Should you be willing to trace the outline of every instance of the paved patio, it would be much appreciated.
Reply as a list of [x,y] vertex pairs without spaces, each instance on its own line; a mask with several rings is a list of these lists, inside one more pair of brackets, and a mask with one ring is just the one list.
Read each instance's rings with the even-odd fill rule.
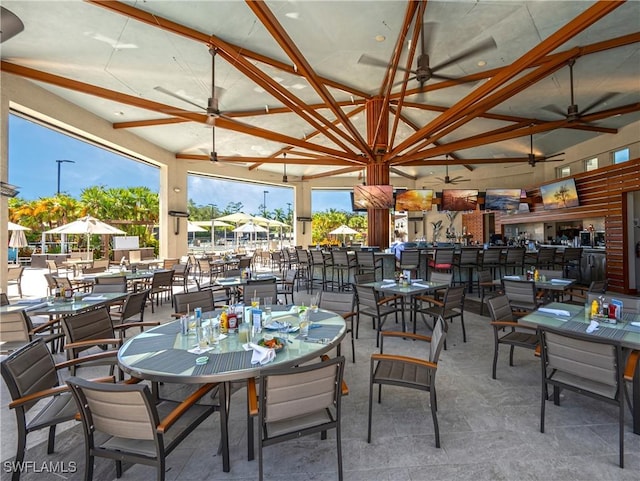
[[[369,356],[375,350],[375,334],[368,319],[362,319],[355,364],[350,362],[350,346],[346,342],[342,351],[347,357],[345,377],[351,391],[343,400],[343,453],[345,480],[528,480],[543,479],[566,480],[640,480],[640,436],[632,434],[630,412],[625,413],[625,469],[618,468],[617,413],[614,407],[571,393],[563,393],[560,408],[548,403],[545,434],[539,433],[540,387],[539,361],[528,350],[516,350],[513,368],[509,367],[507,349],[501,352],[496,380],[491,379],[493,340],[487,317],[478,316],[478,301],[472,298],[467,301],[470,310],[465,316],[468,343],[463,343],[459,321],[450,325],[447,350],[442,353],[437,379],[441,448],[435,448],[428,396],[421,393],[386,387],[382,404],[374,406],[372,444],[366,442],[368,398]],[[258,461],[246,461],[245,391],[233,394],[230,423],[231,473],[223,473],[221,457],[216,454],[219,439],[218,414],[206,421],[168,457],[167,480],[257,480]],[[294,481],[337,479],[334,432],[324,442],[317,437],[305,437],[265,449],[265,479]],[[43,462],[63,462],[59,466],[70,468],[74,462],[78,472],[52,473],[30,471],[22,476],[23,480],[81,480],[84,472],[83,439],[79,424],[72,422],[58,430],[55,454],[47,455],[44,432],[29,435],[26,457],[40,467]],[[0,411],[2,431],[1,444],[2,480],[9,480],[4,461],[11,460],[15,453],[15,416],[7,409],[8,395],[2,382]],[[24,283],[25,295],[41,295],[46,286],[42,273],[27,269]],[[136,465],[126,469],[121,480],[146,481],[155,476],[152,468]],[[115,479],[114,463],[98,459],[94,479],[99,481]],[[166,321],[170,319],[171,305],[166,303],[153,314],[148,309],[145,318]],[[406,341],[403,354],[424,356],[420,344]],[[164,385],[163,395],[180,395],[179,388]],[[307,294],[299,293],[295,301],[308,300]],[[427,333],[421,321],[417,331]]]

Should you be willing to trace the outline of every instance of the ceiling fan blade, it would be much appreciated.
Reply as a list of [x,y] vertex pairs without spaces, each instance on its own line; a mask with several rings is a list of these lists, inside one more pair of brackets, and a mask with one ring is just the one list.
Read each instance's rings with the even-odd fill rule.
[[432,67],[432,71],[435,72],[448,66],[455,63],[483,52],[486,51],[497,48],[495,41],[492,37],[489,37],[475,46],[463,51],[452,57],[446,61]]
[[436,79],[445,80],[447,80],[454,81],[459,79],[456,77],[447,76],[438,74],[431,73],[431,78]]
[[435,22],[426,22],[422,24],[421,37],[421,54],[429,54],[433,45],[434,34],[437,30],[439,28],[439,24]]
[[541,107],[541,109],[557,115],[559,116],[566,117],[566,113],[557,106],[553,105],[549,105]]
[[583,110],[580,113],[581,116],[601,105],[606,104],[610,100],[621,94],[618,92],[609,92],[598,99]]
[[372,57],[366,54],[362,54],[356,63],[372,66],[384,68],[388,68],[388,62]]
[[206,108],[180,95],[166,89],[160,86],[157,86],[153,88],[155,90],[162,93],[170,96],[187,103],[196,107],[200,109],[201,110],[206,111]]
[[560,156],[565,154],[565,152],[559,152],[561,153],[553,154],[554,155],[544,157],[545,160],[551,159],[555,157]]
[[[396,82],[392,85],[393,87],[404,84],[405,83],[402,79],[401,81]],[[407,83],[412,81],[418,78],[415,76],[408,79],[407,78]]]

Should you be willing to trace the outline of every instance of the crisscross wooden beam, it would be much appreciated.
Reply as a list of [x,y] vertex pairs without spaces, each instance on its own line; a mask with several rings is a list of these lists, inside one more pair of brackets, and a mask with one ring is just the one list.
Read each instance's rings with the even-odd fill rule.
[[[360,147],[361,151],[372,155],[371,150],[364,139],[339,106],[326,87],[321,81],[305,57],[265,3],[260,1],[254,1],[250,0],[245,2],[296,66],[298,71],[302,74],[322,99],[330,110],[342,124],[345,129],[352,135],[356,145]],[[328,126],[334,126],[331,122]]]
[[508,67],[504,69],[458,102],[447,111],[396,146],[391,153],[391,157],[394,157],[424,138],[431,136],[435,132],[449,125],[451,121],[461,113],[465,112],[474,104],[485,96],[506,83],[523,71],[542,59],[546,55],[554,50],[624,3],[622,2],[597,2],[560,29],[518,59]]

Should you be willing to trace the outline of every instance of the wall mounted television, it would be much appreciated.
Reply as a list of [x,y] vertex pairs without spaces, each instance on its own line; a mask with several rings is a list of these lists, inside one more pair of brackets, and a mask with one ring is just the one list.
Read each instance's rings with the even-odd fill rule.
[[367,212],[367,209],[356,206],[355,202],[354,201],[354,193],[352,192],[350,192],[351,203],[352,211],[355,212]]
[[393,186],[389,185],[356,185],[353,192],[354,196],[353,203],[353,207],[360,209],[394,209],[394,203]]
[[484,209],[488,210],[509,211],[514,211],[518,210],[521,199],[521,189],[487,189],[485,196]]
[[540,193],[542,198],[544,210],[560,209],[570,207],[576,207],[580,205],[578,195],[574,178],[568,178],[553,183],[540,186]]
[[442,192],[442,198],[440,210],[447,211],[472,211],[476,209],[478,198],[478,190],[472,189],[444,189]]
[[432,208],[434,195],[434,191],[431,189],[412,189],[396,193],[395,210],[398,211],[430,211]]

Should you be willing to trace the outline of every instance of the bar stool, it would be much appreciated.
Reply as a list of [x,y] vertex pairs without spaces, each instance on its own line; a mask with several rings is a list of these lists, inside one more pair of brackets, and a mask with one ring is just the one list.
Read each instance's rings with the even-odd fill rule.
[[555,258],[556,248],[544,247],[539,249],[534,266],[538,269],[552,269],[555,262]]
[[507,249],[507,251],[503,265],[504,267],[504,274],[506,275],[510,273],[514,275],[518,269],[521,276],[524,274],[524,265],[526,248],[522,247],[511,247]]
[[334,285],[337,285],[338,290],[346,290],[350,289],[351,283],[350,281],[351,277],[351,271],[356,269],[354,259],[349,258],[347,251],[337,249],[331,250],[333,275],[332,278],[332,291]]
[[428,266],[431,271],[446,272],[453,272],[453,266],[454,248],[435,248],[433,259],[429,259]]
[[361,251],[356,251],[356,261],[358,272],[359,274],[372,273],[374,274],[374,279],[378,281],[378,277],[376,274],[379,270],[380,274],[380,279],[382,279],[383,265],[383,258],[381,257],[376,258],[373,251],[363,251],[359,250]]
[[582,248],[567,247],[560,253],[562,254],[559,262],[556,262],[557,267],[559,267],[563,270],[565,278],[572,278],[569,272],[576,272],[575,278],[580,282],[581,280],[581,266]]
[[462,271],[466,269],[468,273],[468,277],[467,281],[471,289],[473,281],[473,269],[478,267],[479,249],[474,247],[465,247],[461,249],[460,255],[454,263],[454,267],[458,269],[458,283],[462,285]]
[[[327,273],[328,261],[330,260],[330,256],[325,254],[324,252],[318,249],[311,249],[309,252],[311,256],[310,267],[310,271],[311,289],[313,289],[313,285],[319,282],[322,290],[325,290],[327,283]],[[319,270],[320,277],[317,276]]]
[[492,247],[483,251],[482,256],[482,260],[480,266],[481,269],[489,269],[491,272],[493,280],[496,278],[496,270],[500,271],[501,265],[501,255],[502,249],[499,247]]

